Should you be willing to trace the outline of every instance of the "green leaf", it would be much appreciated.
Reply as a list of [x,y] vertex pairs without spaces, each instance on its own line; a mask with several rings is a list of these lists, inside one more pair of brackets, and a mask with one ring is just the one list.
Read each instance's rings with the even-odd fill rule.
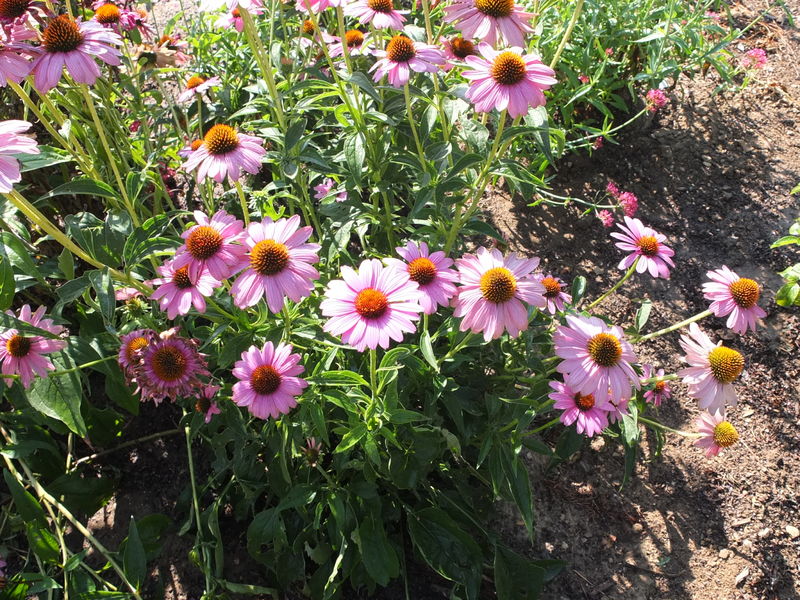
[[473,600],[478,598],[482,573],[483,554],[474,537],[466,532],[445,512],[438,508],[430,507],[415,512],[407,511],[409,531],[414,545],[427,564],[442,576],[464,586],[467,598]]
[[75,514],[91,515],[104,506],[112,496],[116,488],[118,481],[113,475],[100,477],[92,476],[83,476],[77,471],[73,471],[57,478],[46,486],[47,490],[54,496],[58,498],[63,498],[63,503]]
[[645,299],[642,303],[636,314],[635,323],[636,331],[641,332],[644,327],[649,319],[651,313],[652,307],[652,303],[649,299]]
[[253,585],[236,583],[223,580],[217,580],[226,590],[238,594],[265,596],[271,598],[276,598],[280,597],[280,593],[276,589]]
[[796,283],[790,283],[781,287],[776,294],[776,302],[779,306],[786,307],[794,305],[797,301],[800,294],[800,284]]
[[381,586],[386,586],[390,580],[399,575],[399,562],[395,551],[388,539],[382,523],[371,514],[359,524],[357,540],[361,555],[362,561],[369,575]]
[[796,244],[800,244],[800,236],[792,235],[788,235],[780,238],[771,244],[770,248],[776,248],[788,245]]
[[47,285],[47,283],[34,262],[31,257],[31,253],[22,241],[10,232],[3,232],[1,236],[2,238],[2,248],[0,248],[0,254],[4,255],[10,262],[10,264],[26,275],[34,277],[43,285]]
[[363,134],[359,131],[350,135],[345,139],[344,146],[345,156],[349,172],[358,186],[360,184],[366,157],[365,142]]
[[58,164],[68,162],[73,160],[72,156],[64,150],[44,145],[39,146],[40,153],[35,155],[29,154],[18,154],[14,156],[20,163],[20,171],[24,173]]
[[131,582],[138,588],[145,579],[147,573],[146,568],[146,557],[144,547],[140,538],[135,519],[131,518],[129,526],[129,533],[126,540],[123,558],[123,568],[126,575]]
[[545,569],[539,566],[535,562],[525,558],[505,547],[498,546],[495,550],[494,567],[494,577],[497,600],[537,599],[540,595],[545,581]]
[[103,320],[106,325],[113,325],[116,302],[115,298],[115,294],[111,278],[110,279],[108,268],[101,270],[88,271],[87,275],[96,293],[98,303],[100,307]]
[[66,280],[73,280],[75,277],[74,258],[71,252],[65,248],[59,255],[58,262],[59,268],[64,275]]
[[14,502],[17,512],[23,521],[44,527],[48,526],[44,510],[34,496],[25,490],[11,473],[8,469],[4,469],[3,474],[4,479]]
[[579,276],[574,279],[571,289],[572,304],[576,306],[585,294],[587,282],[585,276]]
[[428,364],[437,372],[439,372],[439,365],[433,350],[431,338],[429,331],[425,329],[420,336],[419,346],[422,354]]
[[50,198],[65,195],[79,195],[98,196],[108,198],[119,198],[119,194],[110,186],[106,183],[85,177],[74,179],[51,190],[39,198],[36,202],[38,203]]
[[344,385],[348,386],[357,385],[362,385],[369,388],[369,383],[360,375],[352,371],[345,370],[339,371],[326,371],[315,376],[307,378],[308,382],[323,385]]
[[13,269],[9,260],[0,255],[0,311],[5,311],[11,307],[16,290],[16,286],[14,276]]
[[344,436],[334,451],[334,454],[341,453],[346,451],[358,443],[367,433],[367,427],[365,423],[360,423],[349,430]]
[[[82,438],[87,436],[88,432],[81,413],[82,391],[80,380],[76,372],[36,379],[27,391],[27,399],[31,406],[43,414],[62,422],[72,431]],[[61,351],[60,358],[52,359],[57,370],[75,368],[74,361]]]

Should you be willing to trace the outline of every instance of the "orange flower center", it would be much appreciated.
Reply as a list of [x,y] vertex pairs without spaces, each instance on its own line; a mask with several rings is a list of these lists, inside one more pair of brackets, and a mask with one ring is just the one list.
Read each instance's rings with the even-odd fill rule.
[[121,15],[121,10],[114,4],[108,3],[99,7],[95,13],[95,17],[98,22],[104,24],[114,24],[119,22]]
[[16,19],[24,15],[28,9],[30,4],[30,0],[0,0],[0,17],[11,20]]
[[476,0],[475,5],[479,11],[491,17],[499,18],[508,17],[512,13],[514,6],[514,0]]
[[386,311],[389,305],[388,298],[382,291],[371,288],[365,288],[359,292],[355,300],[355,307],[358,314],[367,319],[376,319],[381,317]]
[[416,51],[414,48],[413,42],[408,37],[401,35],[396,35],[388,42],[386,49],[387,57],[390,61],[397,62],[407,62],[416,56]]
[[369,8],[377,12],[384,13],[390,13],[393,9],[393,4],[392,0],[368,0],[367,3]]
[[730,291],[734,301],[740,308],[749,309],[756,305],[760,297],[760,287],[753,279],[742,278],[730,284]]
[[14,358],[22,358],[28,355],[30,351],[32,343],[31,339],[18,334],[14,334],[6,343],[6,348],[9,354]]
[[190,147],[192,151],[196,151],[197,150],[203,145],[204,141],[205,140],[199,139],[192,141]]
[[713,433],[713,437],[716,444],[724,448],[729,447],[736,443],[739,438],[738,430],[728,421],[723,421],[715,426]]
[[667,385],[665,381],[659,381],[657,382],[656,382],[654,387],[654,391],[659,394],[663,393],[665,390]]
[[241,16],[241,14],[239,8],[234,8],[232,12],[232,16],[235,18],[240,18]]
[[436,277],[437,271],[435,266],[429,258],[421,257],[412,261],[408,266],[408,273],[411,280],[422,286],[431,283]]
[[358,48],[363,44],[364,40],[364,34],[359,30],[348,30],[345,34],[345,40],[348,48]]
[[209,399],[204,398],[200,398],[195,404],[195,408],[196,412],[201,413],[205,413],[210,409],[211,403]]
[[53,19],[45,28],[43,32],[43,45],[48,52],[55,53],[61,52],[66,53],[75,50],[82,42],[84,38],[76,21],[67,15],[63,14]]
[[480,289],[483,296],[487,301],[497,304],[506,302],[514,296],[517,288],[517,283],[515,277],[509,270],[504,267],[498,267],[487,270],[482,276],[480,282]]
[[461,37],[455,37],[450,42],[450,46],[454,55],[459,58],[465,58],[468,56],[475,55],[475,48],[472,42]]
[[636,241],[636,246],[639,248],[642,255],[650,257],[657,255],[659,250],[659,241],[653,236],[643,236]]
[[289,255],[288,248],[283,244],[270,239],[258,242],[251,251],[250,256],[250,263],[253,270],[262,275],[273,275],[279,273],[285,269],[289,262]]
[[223,238],[217,230],[209,226],[199,226],[194,229],[187,238],[186,243],[187,249],[194,259],[201,260],[205,260],[215,255],[221,249],[223,242]]
[[742,372],[744,368],[744,359],[741,353],[735,350],[722,346],[713,349],[708,356],[711,371],[715,379],[721,383],[726,384],[732,383]]
[[520,82],[525,78],[526,72],[526,64],[520,55],[510,51],[505,51],[496,57],[491,69],[491,74],[493,78],[498,84],[505,85],[514,85]]
[[171,382],[178,380],[185,375],[188,365],[185,355],[177,347],[167,345],[160,348],[155,351],[152,357],[152,368],[158,378],[164,381]]
[[186,84],[187,89],[192,90],[205,83],[206,79],[200,76],[195,75],[189,78]]
[[587,411],[591,409],[595,406],[595,399],[593,394],[584,395],[576,394],[574,400],[578,408],[582,411]]
[[216,124],[206,134],[204,140],[210,154],[215,155],[224,155],[236,149],[239,144],[238,135],[234,129],[224,124]]
[[600,333],[590,338],[587,344],[587,350],[590,356],[595,363],[603,367],[611,367],[616,365],[620,359],[622,354],[622,347],[618,338],[614,335],[607,333]]
[[149,344],[148,340],[142,336],[134,338],[128,342],[125,352],[127,359],[132,363],[136,358],[137,352],[138,352],[148,346]]
[[280,385],[281,381],[281,376],[273,366],[269,365],[261,365],[253,370],[250,380],[250,384],[253,391],[261,395],[266,395],[274,393]]
[[185,289],[193,286],[188,273],[188,267],[184,266],[173,273],[172,282],[180,289]]
[[545,277],[541,282],[545,289],[545,297],[550,298],[554,298],[558,297],[562,290],[561,285],[555,278],[551,277]]
[[307,34],[309,35],[313,33],[315,28],[313,22],[310,20],[305,20],[302,25],[302,33]]

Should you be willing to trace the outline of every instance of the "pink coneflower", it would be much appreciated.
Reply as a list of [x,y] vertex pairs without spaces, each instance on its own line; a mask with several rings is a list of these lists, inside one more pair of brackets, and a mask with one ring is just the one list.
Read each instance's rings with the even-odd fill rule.
[[191,101],[196,95],[201,95],[213,87],[217,87],[222,84],[220,78],[215,76],[207,79],[201,76],[195,75],[187,80],[185,88],[178,97],[178,101],[183,103]]
[[698,399],[700,408],[712,412],[721,412],[726,404],[732,406],[737,405],[737,396],[732,382],[737,379],[744,369],[745,364],[744,357],[737,351],[723,346],[721,341],[715,345],[696,323],[692,323],[689,327],[688,335],[681,335],[680,344],[687,355],[682,359],[690,365],[677,373],[689,387],[690,396]]
[[667,104],[668,100],[667,96],[659,89],[652,89],[647,92],[645,99],[647,112],[653,113],[657,112],[661,108],[662,108]]
[[154,51],[156,55],[155,62],[158,67],[178,66],[182,66],[189,62],[189,56],[186,52],[190,49],[187,41],[180,38],[179,34],[173,35],[163,35],[155,45]]
[[767,55],[765,50],[760,48],[755,48],[746,52],[741,61],[742,68],[758,70],[763,68],[767,62]]
[[[330,195],[331,191],[335,186],[335,182],[330,178],[326,178],[323,182],[313,187],[315,193],[314,198],[320,200],[324,199]],[[338,202],[344,202],[347,198],[347,192],[345,190],[336,194],[335,200]]]
[[[43,356],[64,349],[67,344],[65,340],[53,339],[37,335],[25,335],[14,329],[8,329],[0,334],[0,362],[2,362],[2,375],[18,375],[24,388],[28,388],[36,375],[47,378],[48,370],[55,370],[54,364]],[[60,337],[64,332],[64,328],[53,323],[52,319],[43,318],[47,307],[41,306],[32,314],[30,306],[26,303],[19,311],[17,316],[10,310],[5,313],[21,321]],[[13,378],[2,378],[9,387],[13,384]]]
[[[244,22],[239,8],[237,7],[227,12],[223,15],[215,22],[215,26],[227,29],[234,27],[238,33],[243,32],[244,26]],[[253,15],[260,15],[264,13],[264,8],[251,8],[250,11]]]
[[564,310],[564,304],[572,302],[572,297],[564,291],[566,287],[565,282],[559,278],[548,274],[538,273],[534,275],[534,279],[543,285],[545,290],[543,295],[547,303],[545,308],[552,314]]
[[617,224],[623,233],[613,232],[609,235],[619,240],[615,245],[622,250],[631,253],[618,264],[620,269],[627,270],[638,259],[636,271],[640,273],[647,271],[655,278],[661,277],[669,280],[670,268],[675,266],[671,257],[675,255],[673,250],[664,244],[666,237],[649,227],[644,226],[641,220],[625,216],[624,224]]
[[634,217],[638,209],[638,199],[632,192],[623,192],[617,197],[618,201],[626,216],[630,217]]
[[445,58],[448,61],[441,67],[445,70],[453,69],[454,63],[461,63],[466,57],[476,55],[477,51],[474,43],[460,36],[455,36],[452,38],[444,41],[442,45]]
[[258,418],[265,419],[269,416],[276,420],[282,414],[288,414],[297,404],[296,399],[308,385],[306,381],[296,376],[304,372],[304,367],[298,363],[302,356],[292,353],[293,349],[291,345],[280,343],[274,347],[272,342],[267,342],[262,349],[252,346],[241,355],[241,360],[236,362],[232,374],[240,380],[233,387],[233,401],[239,406],[246,407],[252,415]]
[[724,410],[716,414],[712,414],[707,412],[702,413],[695,421],[696,426],[703,436],[695,442],[695,446],[706,449],[706,457],[710,458],[718,455],[721,450],[731,446],[738,442],[739,438],[738,432],[734,426],[725,419]]
[[118,355],[118,363],[123,371],[129,379],[134,376],[133,369],[141,361],[141,353],[143,349],[158,338],[157,333],[149,329],[140,329],[131,332],[123,336],[120,341],[121,346]]
[[544,286],[533,278],[532,273],[539,263],[539,258],[526,259],[514,253],[504,257],[499,250],[480,247],[475,255],[467,254],[456,261],[461,283],[456,300],[454,317],[463,317],[460,327],[461,331],[483,332],[485,341],[499,338],[505,330],[513,338],[528,327],[528,312],[523,302],[544,310],[547,304]]
[[331,281],[326,289],[325,298],[321,304],[322,314],[329,318],[322,329],[332,335],[341,336],[343,341],[361,351],[366,348],[375,349],[379,346],[387,350],[391,340],[402,341],[404,332],[415,332],[415,322],[423,308],[419,303],[420,295],[417,283],[410,280],[407,273],[396,269],[384,268],[378,259],[369,259],[362,262],[357,272],[349,266],[342,267],[342,279]]
[[209,376],[204,356],[198,350],[196,340],[179,337],[175,328],[174,328],[163,333],[142,348],[139,355],[139,362],[133,368],[135,381],[139,386],[142,400],[152,399],[158,405],[163,399],[195,396],[205,384],[198,378],[202,375]]
[[257,174],[261,168],[261,158],[266,154],[262,139],[240,133],[227,125],[217,123],[205,135],[203,145],[189,156],[184,165],[184,170],[191,171],[197,169],[197,179],[199,183],[209,177],[220,184],[228,176],[233,182],[240,179],[242,170],[252,174]]
[[0,121],[0,193],[8,193],[12,191],[13,185],[21,180],[21,173],[19,163],[15,155],[20,153],[31,154],[39,154],[40,150],[35,140],[22,134],[30,129],[32,125],[26,121],[16,120]]
[[223,210],[219,210],[210,218],[201,211],[194,211],[195,224],[182,234],[185,243],[178,248],[172,267],[176,270],[188,265],[190,278],[194,281],[198,280],[204,270],[208,270],[211,276],[221,281],[235,274],[240,270],[243,256],[247,250],[240,243],[244,235],[242,222]]
[[178,151],[178,155],[183,158],[188,158],[191,154],[197,150],[203,145],[204,141],[201,139],[196,139],[191,142],[186,144],[182,149]]
[[270,312],[277,313],[283,308],[286,296],[296,303],[310,295],[314,287],[313,281],[319,278],[319,272],[311,265],[318,262],[319,244],[305,243],[314,231],[310,226],[300,228],[300,215],[295,215],[290,218],[273,221],[269,217],[259,223],[250,223],[243,242],[250,253],[242,259],[242,265],[247,267],[232,286],[231,293],[238,308],[245,308],[254,305],[265,296]]
[[405,247],[397,247],[396,251],[406,262],[393,258],[387,258],[383,261],[390,267],[406,272],[410,279],[418,284],[420,293],[419,302],[425,314],[432,314],[436,312],[438,306],[448,306],[452,297],[457,293],[455,284],[459,278],[458,274],[451,268],[453,260],[445,256],[444,252],[438,251],[431,254],[425,242],[416,243],[410,240]]
[[617,402],[631,397],[631,387],[640,388],[639,378],[630,364],[637,360],[632,347],[624,338],[622,329],[617,326],[608,326],[600,318],[569,315],[565,317],[569,326],[559,326],[554,336],[555,354],[564,360],[558,365],[557,370],[565,375],[565,382],[582,394],[593,394],[603,408],[612,400]]
[[318,14],[327,9],[333,7],[345,6],[346,0],[296,0],[295,7],[297,11],[307,14],[311,11],[315,14]]
[[376,71],[373,78],[376,83],[386,75],[390,84],[395,87],[402,87],[408,83],[411,71],[418,72],[436,72],[438,68],[446,62],[442,51],[436,46],[414,41],[403,35],[395,35],[388,43],[385,50],[377,50],[373,53],[379,60],[371,67],[370,71]]
[[303,454],[305,456],[307,464],[312,468],[316,467],[322,452],[322,443],[313,437],[311,437],[306,439],[306,445],[299,449]]
[[45,2],[38,0],[0,0],[0,25],[27,25],[30,16],[42,18],[49,12]]
[[124,287],[120,288],[115,288],[115,300],[120,301],[127,301],[137,297],[142,296],[142,292],[138,288],[132,287]]
[[600,220],[604,227],[609,228],[613,227],[615,222],[613,214],[608,210],[603,210],[597,212],[597,216],[599,220]]
[[36,33],[19,23],[5,27],[0,27],[0,87],[6,87],[8,80],[19,84],[30,72],[32,64],[27,57],[34,51],[31,47],[21,41],[36,38]]
[[455,0],[450,4],[444,7],[445,15],[445,22],[453,23],[466,39],[477,39],[494,46],[501,37],[506,41],[507,45],[525,47],[525,35],[534,31],[528,23],[534,15],[521,10],[520,6],[515,4],[513,0]]
[[566,426],[570,426],[575,422],[577,432],[588,437],[601,433],[608,425],[608,411],[596,405],[594,394],[583,395],[574,390],[564,383],[557,381],[550,381],[549,386],[555,390],[547,396],[554,401],[554,408],[561,410],[560,421]]
[[408,14],[409,11],[399,11],[394,9],[392,0],[356,0],[346,5],[344,11],[346,15],[358,18],[361,23],[366,24],[371,23],[375,29],[390,29],[402,30],[405,19],[404,14]]
[[263,0],[201,0],[200,9],[207,12],[210,12],[218,10],[224,6],[228,11],[232,11],[237,8],[253,11],[263,7]]
[[159,274],[163,277],[152,280],[153,285],[160,286],[151,294],[151,299],[158,301],[162,311],[167,312],[168,319],[174,319],[179,315],[187,315],[192,306],[200,313],[204,313],[206,309],[206,303],[204,297],[212,296],[215,288],[221,287],[222,283],[211,275],[207,270],[202,270],[197,277],[191,277],[189,273],[189,267],[185,266],[175,269],[174,260],[166,262],[158,268]]
[[645,385],[653,386],[644,393],[644,400],[650,403],[657,407],[661,405],[662,401],[671,397],[671,389],[668,381],[663,378],[665,374],[664,369],[655,370],[651,364],[642,365],[642,381],[656,379],[655,381],[650,381]]
[[[371,39],[358,29],[353,29],[345,32],[345,39],[349,55],[354,56],[363,56],[372,55],[374,48]],[[344,50],[342,42],[340,37],[332,36],[327,36],[326,42],[329,44],[329,53],[331,57],[336,57],[343,56]]]
[[213,400],[221,388],[220,386],[207,384],[203,386],[197,395],[197,401],[195,407],[196,412],[204,414],[204,421],[207,425],[212,420],[213,415],[220,414],[221,412],[216,402]]
[[722,15],[719,13],[709,10],[705,12],[705,17],[709,19],[718,23],[722,21]]
[[465,97],[472,102],[477,112],[489,112],[494,109],[501,110],[507,109],[510,116],[515,117],[527,114],[529,107],[543,106],[546,102],[543,91],[548,89],[557,82],[554,71],[545,65],[534,54],[522,54],[523,50],[515,47],[500,51],[494,50],[488,43],[480,43],[478,49],[483,58],[476,56],[469,56],[464,60],[472,70],[465,70],[461,75],[472,81]]
[[36,49],[37,56],[34,60],[31,68],[34,76],[34,84],[39,91],[45,93],[57,85],[65,67],[76,82],[92,85],[102,73],[94,60],[95,56],[105,63],[114,66],[120,65],[120,51],[112,46],[122,44],[122,38],[115,32],[94,21],[77,21],[66,14],[62,14],[50,20],[42,32],[42,45]]
[[710,309],[715,316],[720,317],[728,316],[726,324],[729,329],[740,334],[745,334],[749,328],[755,330],[759,319],[765,317],[767,313],[757,304],[761,294],[761,289],[758,283],[751,279],[740,277],[726,266],[719,269],[707,272],[707,277],[713,281],[702,284],[705,299],[712,301]]

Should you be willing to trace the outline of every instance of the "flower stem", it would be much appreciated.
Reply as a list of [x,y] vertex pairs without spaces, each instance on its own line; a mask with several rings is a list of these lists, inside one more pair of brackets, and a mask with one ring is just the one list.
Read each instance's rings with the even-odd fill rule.
[[113,355],[86,363],[77,366],[66,370],[53,371],[48,374],[49,377],[59,376],[82,370],[89,367],[106,362],[117,359],[117,356]]
[[241,208],[242,208],[244,222],[246,227],[249,225],[250,221],[249,213],[249,209],[246,197],[243,189],[239,180],[235,180],[235,185],[239,199]]
[[424,153],[413,116],[409,86],[407,82],[403,88],[408,118],[420,161],[421,166],[424,170],[426,163],[426,161]]
[[653,428],[658,429],[669,432],[689,438],[695,438],[702,437],[700,434],[674,429],[657,422],[641,416],[639,416],[638,421]]
[[183,430],[179,428],[169,430],[156,433],[122,443],[115,447],[88,456],[82,457],[76,460],[73,465],[73,467],[85,462],[90,462],[104,456],[118,451],[122,449],[130,447],[152,440],[158,439],[169,436],[178,434],[183,432]]
[[557,424],[560,420],[560,416],[555,418],[541,426],[529,431],[525,432],[524,436],[527,437],[533,435],[551,427]]
[[578,4],[574,7],[572,16],[554,56],[549,65],[551,69],[554,69],[558,62],[562,53],[568,42],[571,36],[575,26],[581,14],[585,0],[578,0]]
[[205,578],[205,590],[211,589],[211,584],[209,570],[207,567],[208,563],[207,550],[203,543],[202,526],[197,488],[195,478],[195,469],[191,441],[191,431],[189,426],[184,427],[186,443],[188,462],[192,493],[192,499],[196,525],[197,529],[197,541],[200,546],[203,557],[203,571]]
[[703,319],[713,314],[710,310],[705,310],[693,316],[673,325],[632,340],[637,343],[652,339],[663,335],[684,327],[692,323]]
[[268,89],[274,103],[275,114],[281,129],[286,131],[286,123],[281,96],[279,95],[272,70],[269,49],[265,49],[260,39],[254,22],[252,16],[248,10],[240,6],[239,9],[243,22],[245,35],[255,57],[266,83]]
[[378,391],[377,388],[377,353],[376,349],[369,349],[370,371],[370,385],[372,392],[373,402],[376,400]]
[[640,258],[638,256],[633,264],[629,268],[621,279],[616,284],[595,300],[586,307],[587,311],[597,305],[620,288],[622,284],[630,278],[634,272],[637,264]]

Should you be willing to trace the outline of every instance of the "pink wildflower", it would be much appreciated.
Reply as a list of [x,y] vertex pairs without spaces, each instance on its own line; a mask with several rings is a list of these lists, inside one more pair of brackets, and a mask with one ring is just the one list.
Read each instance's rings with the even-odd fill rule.
[[253,136],[243,134],[224,124],[216,124],[205,135],[203,145],[189,156],[184,165],[185,170],[190,171],[197,170],[197,179],[200,183],[208,177],[219,183],[225,180],[226,176],[233,181],[238,181],[243,171],[256,175],[261,170],[261,159],[267,153],[263,146],[263,140]]
[[204,413],[204,421],[207,425],[212,420],[213,415],[220,414],[221,412],[216,402],[213,401],[221,387],[217,385],[211,385],[209,384],[202,387],[197,395],[198,400],[195,405],[195,410],[200,413]]
[[[244,21],[241,15],[241,10],[237,7],[230,10],[224,14],[215,22],[215,26],[220,28],[229,29],[232,27],[239,33],[243,32],[244,26]],[[264,13],[264,9],[260,7],[252,8],[249,11],[254,15],[261,15]]]
[[515,117],[526,115],[530,106],[534,108],[545,105],[546,101],[543,91],[548,89],[557,82],[554,71],[544,64],[533,54],[522,54],[522,48],[512,48],[502,51],[495,51],[488,43],[481,43],[478,49],[483,58],[476,56],[469,56],[464,60],[471,69],[463,71],[462,75],[472,81],[465,97],[472,102],[477,112],[489,112],[494,109],[501,110],[507,109],[510,116]]
[[590,82],[590,78],[587,76],[583,74],[582,74],[578,76],[578,80],[583,84],[587,84]]
[[360,352],[366,348],[375,349],[379,346],[387,350],[391,340],[401,342],[405,332],[412,333],[416,328],[414,322],[418,320],[422,307],[419,302],[420,294],[417,283],[410,280],[407,272],[383,267],[378,259],[369,259],[362,262],[357,272],[349,266],[342,267],[342,279],[331,281],[328,285],[321,306],[322,314],[329,318],[322,329],[333,336],[341,336],[342,340]]
[[610,57],[611,56],[614,54],[614,49],[612,48],[606,48],[605,51],[606,56]]
[[[323,182],[313,187],[315,193],[314,198],[320,200],[321,200],[329,196],[336,183],[330,178],[326,178]],[[344,190],[336,194],[335,200],[338,202],[344,202],[347,198],[347,191]]]
[[604,227],[609,228],[613,226],[615,222],[613,214],[608,210],[604,210],[598,211],[597,216],[601,221]]
[[671,257],[674,256],[674,251],[663,243],[667,238],[649,227],[644,226],[640,220],[626,216],[623,224],[617,224],[623,233],[611,232],[611,236],[619,240],[615,245],[622,250],[631,253],[618,264],[620,269],[626,270],[638,260],[635,270],[640,273],[647,271],[655,278],[659,277],[669,279],[670,268],[675,266]]
[[689,327],[688,335],[681,335],[680,344],[687,355],[682,359],[690,365],[677,373],[688,387],[691,396],[698,399],[700,408],[714,412],[721,412],[726,405],[733,406],[737,404],[737,395],[732,383],[743,371],[745,364],[742,354],[733,349],[722,346],[722,341],[715,345],[696,323],[692,323]]
[[619,195],[618,200],[623,209],[626,216],[630,217],[634,217],[638,209],[638,199],[632,192],[624,192]]
[[695,446],[706,449],[706,457],[710,458],[718,455],[721,450],[735,444],[739,439],[739,434],[735,427],[725,419],[724,410],[715,414],[705,412],[700,415],[695,422],[698,429],[703,436],[695,442]]
[[12,191],[13,185],[21,180],[21,173],[18,160],[14,155],[22,153],[27,154],[39,154],[40,150],[35,140],[23,134],[30,129],[32,125],[26,121],[16,120],[0,121],[0,193],[8,193]]
[[746,52],[744,57],[741,60],[742,68],[758,70],[763,69],[767,62],[767,55],[765,50],[760,48],[755,48]]
[[403,35],[395,35],[388,43],[385,50],[377,50],[373,53],[379,60],[371,67],[370,71],[376,71],[372,79],[377,82],[387,75],[390,84],[398,88],[408,84],[411,72],[435,72],[446,62],[442,51],[436,46],[414,41]]
[[668,100],[667,96],[659,89],[652,89],[647,92],[645,100],[646,100],[646,108],[649,113],[654,113],[667,104]]
[[158,270],[162,277],[153,280],[152,284],[159,286],[150,297],[158,301],[162,311],[167,312],[168,319],[174,319],[179,315],[187,315],[192,305],[200,313],[204,313],[206,309],[206,304],[204,297],[212,296],[215,288],[222,286],[221,282],[215,278],[206,270],[202,270],[197,277],[191,277],[189,273],[189,267],[185,266],[176,269],[173,260],[164,263]]
[[178,101],[182,103],[189,102],[197,95],[201,95],[213,87],[217,87],[222,84],[220,78],[215,76],[208,79],[197,75],[194,75],[187,80],[185,88],[178,97]]
[[534,275],[534,279],[540,282],[545,289],[544,297],[547,302],[546,309],[552,314],[564,310],[564,304],[572,302],[572,297],[564,291],[566,285],[561,279],[550,274],[545,275],[540,273]]
[[593,150],[598,150],[602,148],[604,143],[604,139],[603,136],[598,136],[595,140],[593,144]]
[[660,369],[656,372],[652,365],[647,364],[642,367],[643,372],[642,376],[642,380],[650,380],[655,378],[657,381],[649,381],[647,385],[652,387],[644,393],[644,400],[650,403],[657,407],[661,405],[662,401],[671,397],[671,388],[668,381],[662,378],[665,374],[664,369]]
[[27,57],[33,53],[33,48],[23,43],[24,40],[32,39],[36,36],[35,32],[20,24],[16,24],[5,27],[0,27],[0,87],[5,87],[8,81],[19,83],[30,73],[32,64]]
[[608,181],[606,188],[606,192],[614,198],[617,199],[621,192],[618,186],[612,181]]
[[240,243],[244,235],[242,222],[223,210],[219,210],[210,218],[201,211],[194,211],[195,224],[182,234],[185,243],[178,248],[172,268],[177,270],[185,266],[189,267],[189,276],[194,282],[199,279],[203,271],[207,269],[212,277],[221,281],[235,274],[242,268],[241,263],[246,250]]
[[512,0],[455,0],[444,7],[446,23],[453,23],[466,39],[477,39],[494,47],[502,37],[508,46],[525,47],[525,35],[534,32],[529,23],[534,14],[525,12]]
[[299,354],[292,353],[293,349],[291,345],[279,343],[274,347],[272,342],[267,342],[262,349],[252,346],[241,355],[241,360],[237,361],[233,370],[233,375],[240,380],[233,387],[233,401],[239,406],[246,407],[253,416],[262,419],[269,417],[276,419],[287,413],[298,404],[296,399],[308,385],[305,380],[297,377],[305,370],[299,363],[301,358]]
[[741,277],[724,265],[721,269],[707,272],[707,277],[713,281],[703,284],[704,297],[712,302],[710,309],[715,316],[720,317],[728,316],[726,324],[728,328],[737,333],[744,334],[750,329],[755,330],[758,320],[766,316],[766,312],[757,304],[761,294],[761,288],[757,282],[751,279]]
[[[54,364],[43,355],[63,350],[67,344],[65,340],[48,338],[38,335],[26,335],[15,329],[8,329],[0,334],[0,357],[2,375],[18,375],[24,388],[28,388],[36,376],[47,377],[49,370],[55,370]],[[55,325],[51,318],[43,318],[47,307],[40,306],[33,314],[29,305],[25,304],[16,316],[10,309],[6,314],[32,326],[46,331],[56,336],[61,336],[65,331],[63,326]],[[3,377],[4,382],[10,387],[14,379]]]
[[[367,56],[372,54],[374,50],[373,44],[371,38],[358,29],[352,29],[345,32],[345,39],[347,46],[348,52],[350,56]],[[325,42],[329,44],[329,53],[332,58],[343,56],[344,52],[344,46],[340,37],[332,36],[326,36]]]
[[480,247],[475,255],[467,254],[456,261],[461,283],[455,303],[454,316],[463,318],[460,327],[461,331],[470,330],[474,333],[482,332],[486,342],[499,338],[506,330],[513,339],[528,327],[528,311],[524,303],[543,309],[548,305],[544,295],[545,287],[532,276],[540,261],[537,257],[527,259],[515,253],[504,257],[499,250]]
[[419,285],[419,303],[422,307],[425,314],[432,314],[436,312],[438,306],[448,306],[451,299],[457,292],[454,283],[458,281],[458,274],[452,270],[453,260],[445,256],[444,252],[438,251],[431,254],[425,242],[416,243],[410,240],[405,247],[399,247],[395,249],[405,262],[394,258],[387,258],[383,261],[390,267],[406,272],[411,280]]
[[574,390],[566,384],[558,381],[550,381],[549,386],[554,389],[548,396],[554,403],[554,408],[563,411],[559,418],[562,424],[569,426],[575,423],[577,432],[591,437],[602,432],[608,425],[608,411],[596,404],[594,394],[583,395],[579,392]]
[[356,0],[346,5],[344,11],[346,15],[356,17],[363,24],[367,24],[371,23],[375,29],[391,29],[402,30],[405,19],[404,15],[410,11],[402,11],[394,10],[393,0]]
[[602,407],[606,407],[612,401],[616,402],[630,398],[632,387],[640,389],[639,378],[630,364],[637,360],[632,347],[625,339],[621,327],[607,325],[600,318],[566,315],[568,326],[559,326],[554,336],[555,354],[564,360],[556,367],[558,371],[565,375],[565,382],[583,395],[592,394]]
[[230,289],[238,308],[253,306],[265,296],[270,312],[279,313],[284,306],[286,297],[296,302],[310,295],[314,287],[313,281],[319,278],[319,272],[311,265],[318,262],[319,244],[305,243],[314,231],[311,226],[301,227],[299,214],[290,218],[273,221],[269,217],[259,223],[250,223],[243,242],[250,253],[242,259],[241,266],[247,267]]

